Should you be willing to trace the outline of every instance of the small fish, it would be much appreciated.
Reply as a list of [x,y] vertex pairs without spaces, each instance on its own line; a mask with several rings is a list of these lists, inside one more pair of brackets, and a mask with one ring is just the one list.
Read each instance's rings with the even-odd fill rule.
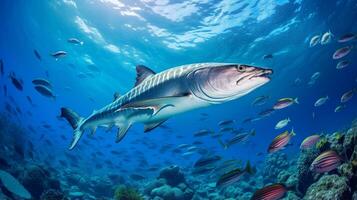
[[338,42],[342,43],[347,42],[353,40],[357,38],[357,35],[356,34],[348,33],[344,35],[339,38]]
[[87,78],[87,75],[85,73],[81,72],[77,74],[77,77],[82,79]]
[[63,51],[58,51],[51,54],[51,56],[52,56],[57,60],[60,58],[65,57],[67,54],[67,52]]
[[33,51],[36,58],[41,61],[42,59],[40,54],[35,48]]
[[213,131],[208,130],[204,129],[199,131],[198,130],[195,134],[194,132],[194,137],[198,137],[205,136],[211,134],[213,134]]
[[231,139],[224,144],[221,140],[219,140],[220,144],[226,149],[234,144],[247,141],[247,140],[249,137],[250,136],[255,136],[256,134],[255,130],[254,129],[249,132],[241,133],[236,135]]
[[354,46],[347,46],[336,50],[333,55],[332,58],[336,60],[337,59],[343,58],[344,57],[349,54],[353,47]]
[[275,129],[280,129],[286,126],[287,126],[290,121],[290,118],[286,118],[286,119],[281,120],[276,124]]
[[185,156],[184,157],[193,155],[195,152],[186,152],[180,155],[183,155],[181,156]]
[[4,64],[2,59],[0,59],[0,72],[1,76],[3,76],[5,72],[4,71]]
[[310,170],[314,171],[318,173],[322,173],[331,171],[335,169],[340,165],[342,160],[338,154],[334,151],[333,150],[329,150],[322,153],[316,158],[315,158],[310,167]]
[[320,140],[320,136],[318,135],[313,135],[306,137],[302,142],[300,146],[300,149],[306,149],[311,148]]
[[225,121],[221,121],[217,124],[220,126],[227,126],[234,125],[235,121],[233,120],[223,120]]
[[345,60],[338,62],[336,66],[336,69],[342,69],[348,66],[350,62],[346,60]]
[[[270,108],[265,110],[264,110],[259,113],[260,116],[262,117],[266,117],[271,115],[275,110],[275,109]],[[256,121],[260,119],[261,118],[251,118],[251,121]]]
[[132,174],[131,173],[130,178],[136,181],[143,180],[145,179],[145,177],[141,175],[137,174]]
[[55,99],[56,97],[53,93],[51,89],[45,86],[41,85],[36,85],[35,88],[40,94],[46,97],[47,97]]
[[238,181],[242,175],[247,174],[245,173],[251,174],[255,173],[254,172],[250,165],[250,164],[249,160],[246,165],[245,169],[241,170],[243,169],[238,168],[231,171],[222,175],[218,180],[216,183],[216,187],[224,187],[232,184]]
[[32,82],[34,85],[42,85],[48,88],[52,88],[52,86],[50,82],[46,79],[42,78],[35,78],[37,79],[33,79]]
[[337,106],[334,110],[335,113],[340,112],[347,107],[345,106],[347,105],[342,104],[342,105]]
[[219,132],[221,133],[228,132],[232,132],[234,129],[231,127],[224,127],[220,129]]
[[67,41],[67,42],[78,45],[83,45],[84,43],[85,42],[78,40],[80,39],[74,38],[69,38]]
[[316,81],[320,76],[322,74],[319,72],[315,72],[310,78],[310,80]]
[[256,191],[252,197],[251,196],[251,200],[278,200],[284,197],[287,192],[287,191],[286,187],[282,184],[273,184],[264,187]]
[[21,91],[23,90],[23,81],[20,79],[16,78],[15,74],[12,72],[11,72],[9,76],[10,79],[12,83],[15,87],[17,89]]
[[273,54],[267,54],[263,56],[263,59],[272,59],[273,58]]
[[181,144],[176,147],[182,149],[187,148],[191,146],[188,144]]
[[19,181],[6,171],[0,170],[0,179],[2,183],[3,186],[9,191],[14,194],[25,199],[31,199],[31,195],[28,191]]
[[321,39],[321,44],[324,45],[325,45],[331,42],[333,35],[331,32],[332,31],[327,31],[329,32],[324,33]]
[[315,107],[317,107],[321,106],[326,103],[326,101],[330,98],[327,96],[323,97],[322,97],[317,100],[314,104]]
[[265,153],[261,152],[256,153],[256,156],[261,156]]
[[26,96],[27,99],[30,104],[33,105],[33,102],[30,96]]
[[271,96],[263,96],[265,95],[256,97],[252,103],[253,106],[260,106],[265,104],[270,97]]
[[295,133],[292,128],[290,133],[287,131],[286,131],[283,133],[274,138],[272,142],[270,144],[268,148],[268,152],[271,153],[273,153],[279,150],[284,148],[289,142],[292,136],[295,136]]
[[214,156],[204,156],[200,158],[200,159],[195,162],[194,167],[195,168],[203,167],[209,165],[211,165],[221,160],[222,158],[223,157],[216,155],[212,155]]
[[97,73],[101,72],[101,71],[96,65],[92,64],[91,65],[87,65],[87,68],[91,71]]
[[282,109],[292,105],[295,103],[295,104],[299,104],[298,99],[299,98],[292,99],[294,98],[281,98],[283,99],[279,99],[273,107],[273,109],[278,110],[278,109]]
[[357,89],[354,89],[350,90],[344,93],[341,97],[340,102],[343,103],[347,102],[348,101],[352,98],[354,94],[357,90]]
[[311,46],[309,47],[314,47],[315,46],[319,43],[321,36],[319,35],[315,35],[317,36],[313,36],[310,41],[309,45]]
[[302,82],[302,81],[298,76],[294,81],[294,85],[296,86],[300,86]]

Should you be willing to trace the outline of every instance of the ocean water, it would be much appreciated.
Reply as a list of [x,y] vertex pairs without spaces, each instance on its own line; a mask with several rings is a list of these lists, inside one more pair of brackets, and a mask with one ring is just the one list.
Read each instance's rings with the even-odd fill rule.
[[[24,166],[35,164],[54,170],[64,192],[67,196],[75,184],[69,183],[63,174],[65,170],[75,172],[82,177],[103,177],[109,174],[115,174],[125,179],[125,183],[138,189],[146,199],[154,197],[143,193],[145,183],[156,179],[161,169],[173,165],[178,165],[192,183],[194,179],[215,182],[220,176],[210,171],[198,177],[189,174],[195,162],[204,155],[220,155],[223,160],[238,159],[244,164],[249,160],[259,173],[264,167],[268,146],[277,135],[293,129],[296,134],[282,151],[291,160],[300,155],[300,144],[304,138],[313,134],[325,135],[337,131],[346,131],[357,116],[357,100],[355,96],[341,104],[341,96],[351,90],[355,93],[357,86],[357,37],[346,42],[337,41],[348,33],[357,34],[357,1],[353,0],[274,0],[201,0],[178,1],[168,0],[99,0],[17,1],[3,0],[0,4],[1,27],[0,36],[0,58],[3,63],[4,73],[1,77],[1,113],[7,124],[12,123],[22,130],[21,135],[17,136],[10,131],[2,131],[2,145],[2,158],[12,165]],[[136,65],[145,65],[156,73],[181,65],[207,62],[245,64],[274,70],[268,83],[237,99],[217,105],[213,105],[170,116],[166,122],[148,133],[144,133],[143,123],[135,123],[119,143],[115,142],[117,128],[108,129],[99,127],[93,136],[87,130],[74,149],[69,151],[73,130],[66,120],[60,117],[62,107],[68,107],[85,118],[113,101],[114,92],[124,95],[133,88],[136,78]],[[209,135],[195,138],[194,133],[203,129],[211,130],[217,135],[220,129],[219,122],[233,120],[232,128],[241,132],[255,130],[256,134],[243,141],[225,148],[220,143],[229,141],[235,133],[225,133],[218,139]],[[274,106],[280,98],[298,98],[299,103],[279,110],[263,118],[259,113]],[[32,81],[37,78],[49,80],[54,97],[46,97],[36,90]],[[331,31],[331,39],[326,45],[319,42],[314,46],[310,46],[311,39],[317,35],[321,35]],[[89,194],[98,199],[111,198],[95,190],[87,191],[77,185],[87,200]],[[347,46],[353,47],[351,51],[342,59],[333,59],[334,51]],[[18,141],[25,155],[12,157],[12,144],[7,141]],[[11,73],[15,74],[17,80],[22,80],[23,90],[18,90],[10,79]],[[270,96],[263,105],[252,105],[253,100],[262,95]],[[275,129],[276,123],[288,117],[291,121],[283,129]],[[192,154],[186,155],[187,147],[175,152],[181,144],[197,147]],[[314,106],[317,99],[328,96],[326,103],[318,107]],[[350,64],[342,69],[336,69],[337,62],[347,60]],[[66,51],[66,56],[55,58],[52,54],[59,51]],[[312,75],[318,71],[320,75],[313,84],[309,84]],[[134,180],[132,174],[140,174],[144,180]],[[257,118],[256,122],[243,122],[248,118]],[[68,42],[70,38],[78,39],[79,44]],[[345,105],[340,112],[333,111],[340,105]],[[241,195],[232,199],[244,199]],[[209,197],[194,197],[205,199],[214,199]],[[263,58],[270,54],[273,58]],[[25,172],[27,168],[16,171]],[[113,182],[112,187],[120,184]],[[168,85],[167,90],[174,90]],[[227,199],[221,192],[222,199]]]

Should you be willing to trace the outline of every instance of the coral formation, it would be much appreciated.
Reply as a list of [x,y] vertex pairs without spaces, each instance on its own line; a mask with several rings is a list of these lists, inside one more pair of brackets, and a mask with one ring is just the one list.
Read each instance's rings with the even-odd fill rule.
[[344,177],[340,177],[340,176],[333,174],[335,175],[324,175],[324,176],[320,178],[318,182],[312,184],[308,189],[303,199],[306,200],[314,200],[319,199],[324,200],[349,199],[350,194],[349,193],[350,189],[348,184],[348,180]]
[[41,198],[40,196],[40,200],[68,200],[68,198],[61,192],[57,190],[49,189],[51,190],[48,190],[42,193]]
[[150,199],[156,199],[160,198],[164,200],[189,200],[193,198],[194,192],[192,188],[188,186],[186,181],[184,175],[178,166],[171,166],[162,169],[159,174],[158,179],[146,185],[145,192]]

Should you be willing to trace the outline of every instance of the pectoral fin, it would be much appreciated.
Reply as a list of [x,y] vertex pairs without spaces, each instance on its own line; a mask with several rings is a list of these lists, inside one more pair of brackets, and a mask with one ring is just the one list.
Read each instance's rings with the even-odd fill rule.
[[93,136],[95,134],[97,127],[92,127],[94,128],[91,128],[90,132],[91,131],[90,135],[91,134]]
[[116,138],[116,141],[115,142],[117,143],[121,141],[123,139],[131,125],[129,124],[127,125],[121,126],[118,130]]
[[167,119],[165,119],[161,121],[158,121],[150,123],[144,125],[144,131],[145,133],[150,131],[154,129],[164,123]]

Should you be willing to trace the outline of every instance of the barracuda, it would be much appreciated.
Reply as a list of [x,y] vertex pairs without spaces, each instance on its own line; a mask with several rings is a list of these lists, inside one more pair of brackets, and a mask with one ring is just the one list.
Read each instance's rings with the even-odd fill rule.
[[271,79],[267,76],[272,74],[272,70],[243,64],[225,63],[200,63],[196,64],[184,65],[166,70],[160,73],[156,73],[147,67],[140,65],[136,67],[137,74],[136,81],[134,88],[113,102],[99,110],[93,112],[89,117],[85,118],[81,117],[69,108],[61,108],[61,116],[67,119],[74,130],[73,139],[69,148],[73,149],[83,134],[85,130],[90,130],[93,134],[98,126],[110,128],[114,126],[118,127],[116,142],[121,141],[126,134],[129,128],[135,123],[143,123],[145,133],[157,127],[169,118],[174,115],[214,104],[218,104],[233,100],[245,95],[268,82]]

